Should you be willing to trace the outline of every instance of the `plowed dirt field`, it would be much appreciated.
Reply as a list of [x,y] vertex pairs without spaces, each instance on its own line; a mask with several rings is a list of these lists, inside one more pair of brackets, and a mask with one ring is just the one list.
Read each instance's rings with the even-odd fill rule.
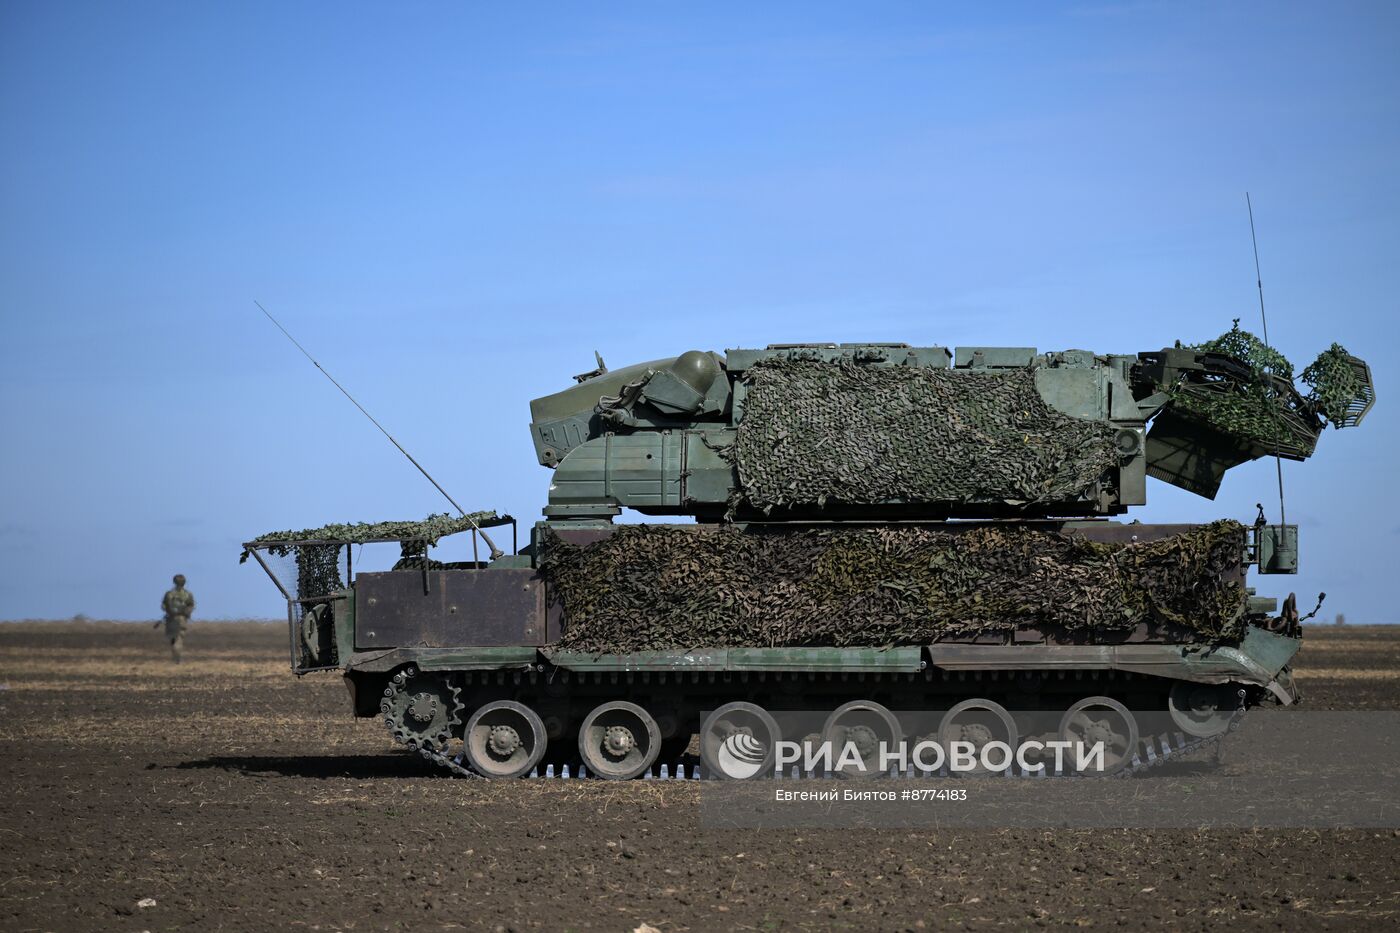
[[[885,929],[1175,926],[1182,929],[1353,929],[1400,926],[1400,835],[1392,830],[1149,831],[714,831],[700,827],[696,782],[476,781],[452,779],[392,745],[379,723],[351,719],[347,692],[335,674],[293,678],[286,670],[286,627],[259,623],[196,624],[182,666],[170,663],[163,641],[147,624],[97,623],[0,624],[0,930],[292,929],[297,930],[463,929],[572,930]],[[1296,674],[1310,709],[1400,709],[1400,627],[1310,628]]]

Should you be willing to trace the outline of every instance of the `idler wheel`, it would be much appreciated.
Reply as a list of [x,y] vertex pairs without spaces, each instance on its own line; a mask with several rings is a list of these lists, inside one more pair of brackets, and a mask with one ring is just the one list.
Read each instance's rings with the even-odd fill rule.
[[1168,697],[1169,711],[1174,724],[1186,734],[1199,738],[1208,738],[1220,735],[1227,731],[1240,703],[1238,686],[1228,684],[1204,684],[1185,681],[1174,682]]
[[646,772],[657,759],[662,743],[656,720],[645,709],[630,701],[612,701],[598,705],[584,720],[579,730],[579,750],[584,764],[591,773],[603,779],[625,780],[637,777]]
[[[881,766],[881,748],[895,752],[903,734],[901,726],[893,713],[884,706],[873,701],[857,700],[842,704],[826,718],[821,734],[822,740],[830,744],[830,752],[833,772],[847,778],[868,778],[878,776],[886,772]],[[852,761],[852,752],[846,751],[847,745],[853,750],[859,761]]]
[[544,755],[548,741],[544,725],[538,714],[523,704],[510,700],[495,700],[482,705],[469,719],[464,734],[464,757],[471,768],[486,777],[504,779],[525,776],[536,766]]

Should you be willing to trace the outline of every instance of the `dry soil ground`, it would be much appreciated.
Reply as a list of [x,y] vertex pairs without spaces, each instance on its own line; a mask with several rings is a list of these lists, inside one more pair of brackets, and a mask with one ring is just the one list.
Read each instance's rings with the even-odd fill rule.
[[[162,930],[186,928],[345,930],[490,928],[634,930],[645,922],[661,929],[887,929],[1176,925],[1186,928],[1356,929],[1400,925],[1400,836],[1391,830],[1149,831],[707,831],[698,824],[695,783],[483,782],[439,777],[425,762],[394,749],[376,722],[351,720],[345,690],[336,676],[291,677],[285,670],[285,628],[253,623],[196,625],[182,666],[171,665],[159,635],[147,626],[111,623],[19,623],[0,626],[0,928],[11,930]],[[1311,629],[1298,673],[1310,707],[1400,709],[1400,628]]]

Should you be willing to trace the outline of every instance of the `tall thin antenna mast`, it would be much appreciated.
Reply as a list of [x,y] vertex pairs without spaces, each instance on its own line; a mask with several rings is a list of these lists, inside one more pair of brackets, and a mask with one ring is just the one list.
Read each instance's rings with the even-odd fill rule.
[[490,550],[492,560],[502,556],[504,552],[497,548],[477,522],[469,515],[401,444],[300,344],[260,302],[254,299],[254,303],[259,309],[335,387],[361,411],[374,425],[428,480],[471,525],[474,531],[480,534]]
[[[1256,272],[1256,282],[1258,291],[1264,344],[1272,349],[1268,333],[1258,249],[1250,194],[1246,192],[1247,207],[1248,211]],[[1277,430],[1276,437],[1275,456],[1280,505],[1280,524],[1286,524],[1286,515],[1284,503],[1284,489],[1280,455],[1277,444]]]

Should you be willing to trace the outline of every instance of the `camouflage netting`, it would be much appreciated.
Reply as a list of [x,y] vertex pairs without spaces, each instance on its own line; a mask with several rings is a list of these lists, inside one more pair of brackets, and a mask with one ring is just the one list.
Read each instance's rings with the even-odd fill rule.
[[[453,516],[447,513],[433,514],[422,520],[414,521],[386,521],[374,523],[333,523],[310,529],[271,532],[255,538],[250,544],[264,546],[284,542],[311,541],[344,544],[391,540],[424,540],[433,545],[442,537],[483,526],[492,526],[500,521],[495,511],[478,511],[465,516]],[[249,555],[246,548],[240,561],[245,561]]]
[[345,587],[340,571],[340,545],[301,545],[294,548],[297,572],[297,586],[296,595],[300,598],[329,595]]
[[1231,330],[1215,339],[1189,347],[1195,350],[1224,354],[1236,358],[1250,367],[1253,377],[1246,383],[1222,382],[1199,383],[1189,382],[1170,389],[1174,411],[1194,417],[1243,442],[1267,449],[1279,447],[1302,456],[1311,455],[1316,443],[1316,427],[1310,419],[1288,410],[1292,392],[1281,390],[1269,376],[1276,376],[1288,387],[1292,386],[1293,370],[1291,362],[1250,332],[1241,329],[1236,318]]
[[1242,388],[1207,386],[1188,384],[1172,391],[1173,407],[1178,413],[1187,414],[1246,444],[1253,444],[1269,452],[1275,447],[1305,457],[1314,452],[1317,438],[1304,419],[1290,415],[1277,404],[1273,393],[1256,383]]
[[1234,319],[1232,329],[1219,337],[1190,348],[1196,350],[1219,353],[1231,356],[1247,364],[1258,374],[1267,371],[1291,382],[1293,378],[1293,366],[1285,356],[1270,347],[1255,335],[1239,328],[1239,319]]
[[1037,504],[1078,499],[1117,462],[1113,428],[1106,423],[1076,419],[1049,408],[1036,389],[1032,370],[993,372],[900,367],[874,368],[854,364],[774,359],[757,362],[746,374],[747,397],[733,452],[744,502],[767,512],[775,507],[825,505],[828,500],[860,504],[892,501]]
[[[295,558],[297,575],[297,597],[303,598],[327,595],[345,587],[340,572],[340,551],[346,545],[391,540],[408,540],[419,542],[418,546],[425,549],[443,537],[478,527],[498,524],[501,520],[494,511],[479,511],[466,516],[455,516],[445,513],[430,515],[421,521],[389,521],[373,523],[334,523],[310,529],[279,531],[261,535],[249,543],[278,556]],[[245,548],[240,557],[240,564],[248,559],[251,548]]]
[[1310,397],[1320,413],[1336,428],[1345,425],[1351,405],[1365,394],[1366,388],[1360,375],[1351,363],[1352,356],[1339,344],[1333,343],[1329,349],[1320,354],[1301,374],[1302,381],[1310,387]]
[[636,525],[619,527],[610,537],[578,547],[551,535],[544,543],[541,569],[564,609],[561,648],[600,653],[716,647],[851,646],[877,647],[931,643],[942,637],[1041,626],[1092,634],[1128,630],[1143,622],[1180,623],[1208,639],[1232,638],[1240,632],[1247,598],[1243,587],[1220,576],[1241,563],[1246,531],[1239,523],[1222,521],[1157,541],[1120,545],[1089,542],[1083,536],[988,524],[957,532],[910,526],[853,529],[757,530]]
[[1292,362],[1251,333],[1241,329],[1237,318],[1229,332],[1190,349],[1227,354],[1249,365],[1254,378],[1245,384],[1185,384],[1172,390],[1174,409],[1194,416],[1224,432],[1268,450],[1278,447],[1306,456],[1313,452],[1321,426],[1313,417],[1314,411],[1336,427],[1344,425],[1349,406],[1364,393],[1363,383],[1344,347],[1335,343],[1304,370],[1300,378],[1311,389],[1306,397],[1299,397],[1274,385],[1270,376],[1278,377],[1291,387],[1295,376]]

